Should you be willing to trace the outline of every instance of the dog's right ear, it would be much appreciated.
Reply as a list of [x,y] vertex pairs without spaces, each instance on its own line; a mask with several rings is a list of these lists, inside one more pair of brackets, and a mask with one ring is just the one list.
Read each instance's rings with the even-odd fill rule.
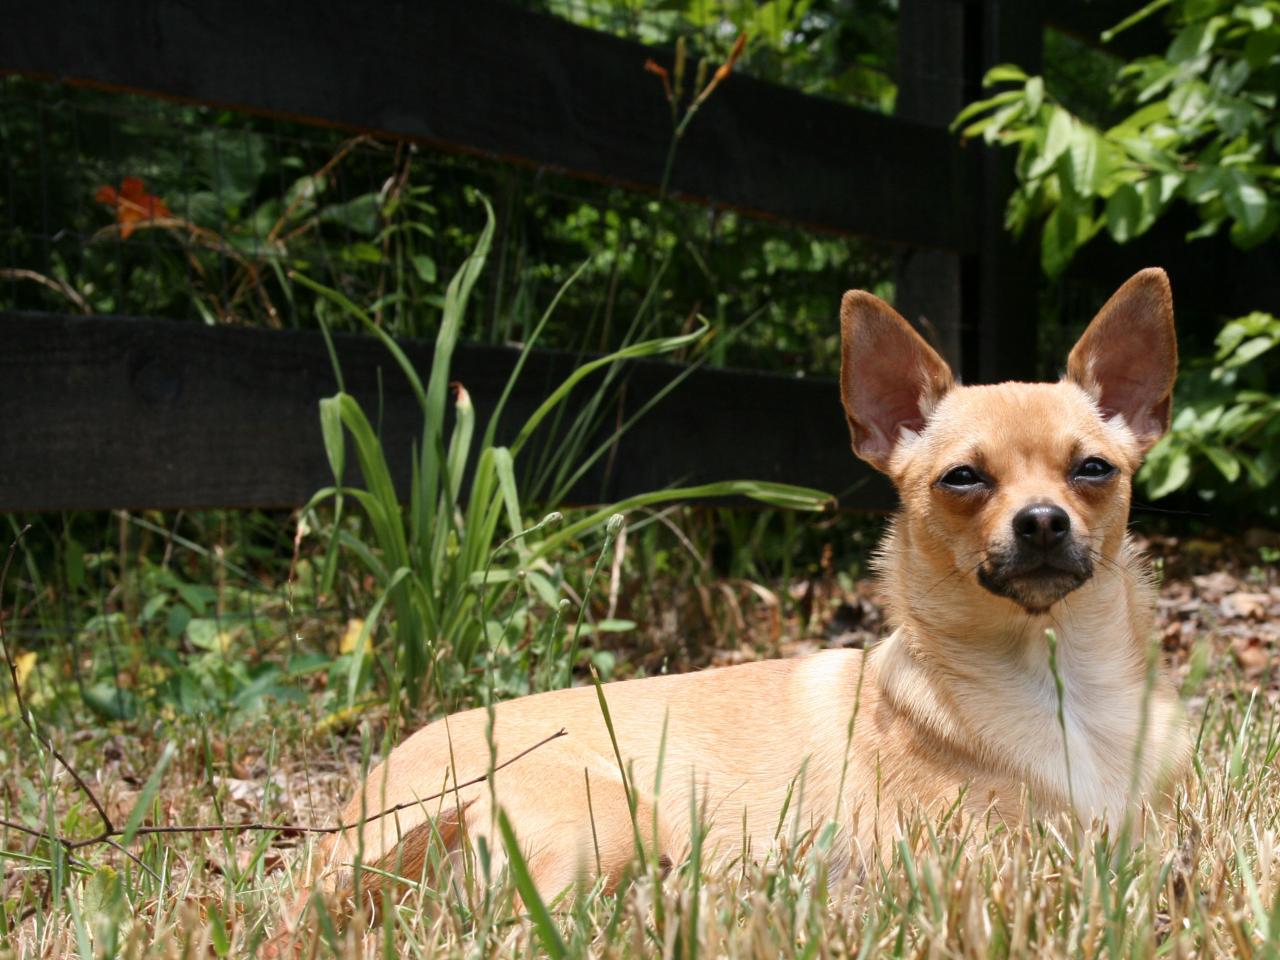
[[955,383],[949,366],[902,317],[880,298],[859,289],[845,293],[841,306],[841,392],[855,453],[879,470],[886,471],[893,452],[904,431],[920,432],[937,402]]

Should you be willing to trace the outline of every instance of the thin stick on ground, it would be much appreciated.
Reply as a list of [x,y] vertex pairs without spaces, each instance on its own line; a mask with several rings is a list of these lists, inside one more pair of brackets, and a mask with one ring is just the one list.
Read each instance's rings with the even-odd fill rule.
[[[38,732],[28,711],[23,695],[15,661],[10,648],[5,630],[3,605],[0,605],[0,643],[13,686],[18,714],[21,721],[35,739],[44,745],[58,762],[65,769],[88,799],[101,819],[107,837],[117,832],[104,807],[87,784],[56,747],[51,740]],[[0,571],[0,597],[3,597],[3,591],[12,561],[20,542],[32,526],[28,523],[19,532],[9,547],[3,567]]]

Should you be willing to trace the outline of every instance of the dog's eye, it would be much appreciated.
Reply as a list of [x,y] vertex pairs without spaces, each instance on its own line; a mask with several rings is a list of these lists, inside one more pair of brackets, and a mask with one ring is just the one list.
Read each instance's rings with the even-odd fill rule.
[[957,466],[946,472],[941,478],[939,482],[945,486],[962,489],[977,486],[983,482],[981,477],[974,468],[967,466]]
[[1099,457],[1089,457],[1078,464],[1074,471],[1074,479],[1097,480],[1106,479],[1116,472],[1116,467]]

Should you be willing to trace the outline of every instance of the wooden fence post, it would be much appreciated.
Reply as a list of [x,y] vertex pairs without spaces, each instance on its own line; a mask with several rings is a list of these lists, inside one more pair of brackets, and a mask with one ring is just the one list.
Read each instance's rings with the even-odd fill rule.
[[[967,381],[988,382],[1009,379],[1035,379],[1037,373],[1038,289],[1040,274],[1037,245],[1030,235],[1018,241],[1004,228],[1004,215],[1008,198],[1016,184],[1013,151],[974,144],[972,148],[981,150],[978,205],[979,239],[976,272],[976,302],[969,323],[974,325],[975,340],[968,340],[964,366]],[[1014,63],[1033,75],[1042,71],[1044,15],[1044,0],[981,0],[980,4],[965,5],[966,15],[979,18],[967,30],[967,65],[973,72],[974,95],[986,70],[1000,63]]]
[[[1034,378],[1037,372],[1038,272],[1035,243],[1028,237],[1018,241],[1004,229],[1004,209],[1015,184],[1011,151],[972,143],[969,182],[977,197],[975,222],[968,226],[977,235],[977,253],[971,257],[952,251],[921,248],[905,250],[899,257],[897,272],[897,307],[936,345],[967,382]],[[899,0],[898,118],[945,128],[965,105],[982,94],[981,77],[995,64],[1012,62],[1035,74],[1042,68],[1044,0]]]
[[[965,104],[965,6],[952,0],[900,0],[898,43],[898,91],[895,114],[900,118],[945,129]],[[955,370],[962,370],[963,274],[962,255],[952,250],[907,248],[898,255],[896,274],[896,307],[942,354]]]

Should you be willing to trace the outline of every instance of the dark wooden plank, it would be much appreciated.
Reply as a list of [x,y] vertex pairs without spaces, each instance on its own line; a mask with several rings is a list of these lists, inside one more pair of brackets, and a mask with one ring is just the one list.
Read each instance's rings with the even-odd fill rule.
[[[1036,246],[1030,235],[1019,241],[1004,226],[1006,203],[1017,184],[1012,153],[1006,149],[973,144],[972,149],[980,152],[978,258],[969,268],[977,274],[966,280],[977,301],[969,300],[970,323],[975,325],[965,352],[965,378],[975,382],[994,382],[1009,379],[1035,379],[1037,375],[1039,293],[1040,271]],[[1042,69],[1044,0],[984,0],[966,8],[966,68],[973,71],[970,80],[975,96],[982,76],[995,64],[1016,63],[1033,76]]]
[[1141,5],[1131,0],[1060,0],[1048,5],[1045,10],[1047,24],[1073,36],[1088,44],[1126,59],[1162,52],[1170,43],[1170,36],[1163,24],[1164,12],[1158,12],[1117,35],[1110,42],[1102,43],[1101,34],[1117,25]]
[[[660,181],[673,126],[658,78],[642,69],[648,56],[670,63],[668,54],[492,0],[457,3],[415,3],[399,0],[317,6],[303,0],[228,0],[213,7],[194,0],[118,0],[104,4],[50,0],[13,6],[0,33],[0,70],[103,84],[447,145],[653,190]],[[682,196],[803,224],[929,247],[973,250],[971,197],[956,142],[945,130],[858,110],[736,75],[715,92],[691,125],[677,156],[670,187]]]
[[[175,321],[0,313],[0,510],[292,506],[332,481],[319,433],[317,401],[336,389],[322,337],[314,332],[208,327]],[[838,492],[858,487],[850,505],[877,509],[890,505],[891,493],[852,456],[835,382],[706,369],[691,376],[627,434],[606,471],[603,460],[576,489],[573,502],[607,502],[668,485],[750,478],[795,483]],[[352,335],[337,338],[346,384],[379,422],[394,474],[406,490],[411,446],[421,429],[416,404],[402,375],[376,340]],[[469,389],[481,424],[486,422],[517,357],[514,349],[463,345],[457,352],[451,374]],[[508,436],[569,372],[576,360],[563,352],[532,353],[498,436]],[[624,415],[638,408],[677,372],[669,363],[633,363],[622,400]],[[432,355],[429,343],[407,343],[405,348],[424,377]],[[613,427],[617,408],[606,411],[607,430]]]
[[[965,8],[953,0],[899,0],[897,117],[946,130],[965,104],[970,93],[966,88],[965,63]],[[903,249],[896,259],[896,307],[942,354],[955,370],[962,370],[962,336],[963,316],[962,256],[955,251],[932,249]],[[968,151],[969,176],[976,182],[977,169],[972,151]]]
[[1232,244],[1227,233],[1188,242],[1185,236],[1201,224],[1193,210],[1177,205],[1146,234],[1120,246],[1104,232],[1080,250],[1064,274],[1061,285],[1075,287],[1086,300],[1075,313],[1077,321],[1086,321],[1116,288],[1138,270],[1150,266],[1162,266],[1168,273],[1173,287],[1179,332],[1186,338],[1196,332],[1197,349],[1207,350],[1222,318],[1242,315],[1256,309],[1275,309],[1280,302],[1280,280],[1274,249],[1267,244],[1245,252]]

